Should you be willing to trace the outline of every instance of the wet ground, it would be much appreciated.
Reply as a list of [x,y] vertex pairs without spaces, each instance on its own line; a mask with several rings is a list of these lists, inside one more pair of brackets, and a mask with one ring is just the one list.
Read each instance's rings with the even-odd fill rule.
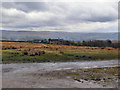
[[[104,86],[100,84],[96,83],[92,81],[86,81],[82,79],[81,78],[79,83],[78,81],[73,79],[68,76],[67,78],[56,76],[54,77],[48,74],[52,73],[50,72],[55,72],[71,70],[86,69],[95,68],[110,67],[114,67],[118,66],[118,60],[105,60],[103,61],[91,61],[73,62],[67,62],[49,63],[30,63],[12,64],[3,64],[2,67],[2,77],[3,85],[2,83],[3,88],[93,88],[112,87],[116,87],[116,85],[112,85]],[[48,75],[45,75],[46,72]],[[37,72],[37,76],[36,74]]]

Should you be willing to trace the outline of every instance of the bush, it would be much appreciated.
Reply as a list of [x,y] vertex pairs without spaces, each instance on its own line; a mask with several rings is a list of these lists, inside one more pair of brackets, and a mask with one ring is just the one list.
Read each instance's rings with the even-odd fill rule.
[[28,54],[27,50],[25,50],[21,52],[21,55],[28,55]]
[[45,51],[39,51],[38,53],[39,57],[41,54],[45,54]]
[[106,49],[103,47],[101,47],[101,49]]
[[33,50],[29,50],[31,51],[28,51],[28,55],[31,56],[39,55],[39,56],[46,53],[44,52],[46,51],[39,51],[35,50],[37,51]]
[[64,54],[64,52],[62,51],[60,51],[60,54]]
[[13,47],[10,48],[12,49],[17,49],[17,48],[13,46]]

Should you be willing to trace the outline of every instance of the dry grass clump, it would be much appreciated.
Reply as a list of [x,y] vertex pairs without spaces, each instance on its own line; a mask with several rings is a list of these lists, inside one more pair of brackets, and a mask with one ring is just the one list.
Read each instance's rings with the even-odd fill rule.
[[46,53],[45,52],[45,51],[32,50],[31,50],[27,49],[29,50],[24,50],[19,54],[23,55],[34,56],[39,55],[39,56]]
[[110,47],[106,47],[107,50],[113,50],[115,48]]
[[13,49],[17,49],[17,47],[13,46],[2,46],[2,50]]
[[28,51],[26,50],[23,51],[19,54],[24,55],[28,55]]
[[39,55],[39,56],[46,53],[44,52],[46,51],[36,51],[32,50],[28,52],[28,55],[31,56]]
[[60,54],[64,54],[64,52],[62,51],[60,51]]
[[105,47],[101,47],[101,49],[105,49]]

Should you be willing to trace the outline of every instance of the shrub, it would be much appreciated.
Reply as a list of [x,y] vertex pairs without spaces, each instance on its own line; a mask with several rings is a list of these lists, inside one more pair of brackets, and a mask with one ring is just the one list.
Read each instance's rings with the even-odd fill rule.
[[21,55],[28,55],[28,54],[27,50],[25,50],[21,52]]
[[64,52],[62,51],[60,51],[60,54],[64,54]]
[[30,50],[28,53],[29,56],[33,56],[37,55],[41,56],[39,55],[45,54],[45,51],[39,51],[35,50],[37,51],[33,50]]
[[58,50],[58,48],[55,49]]
[[21,49],[18,49],[18,51],[21,51]]
[[23,48],[23,46],[18,47],[21,48]]
[[16,47],[12,46],[11,49],[18,49]]
[[105,49],[103,46],[101,49]]
[[29,51],[28,56],[35,56],[35,53],[31,52],[30,53]]
[[45,54],[45,51],[39,51],[38,53],[39,57],[41,54]]
[[6,50],[8,48],[3,46],[2,45],[2,50]]

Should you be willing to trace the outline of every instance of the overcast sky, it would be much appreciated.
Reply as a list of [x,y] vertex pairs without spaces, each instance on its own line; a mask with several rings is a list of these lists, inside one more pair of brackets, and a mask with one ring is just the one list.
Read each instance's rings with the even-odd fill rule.
[[110,0],[111,2],[107,1],[109,0],[104,0],[104,2],[97,2],[100,0],[94,0],[94,2],[3,2],[2,5],[2,28],[0,29],[7,30],[16,30],[35,31],[56,31],[75,32],[117,32],[118,30],[118,1],[116,0]]

